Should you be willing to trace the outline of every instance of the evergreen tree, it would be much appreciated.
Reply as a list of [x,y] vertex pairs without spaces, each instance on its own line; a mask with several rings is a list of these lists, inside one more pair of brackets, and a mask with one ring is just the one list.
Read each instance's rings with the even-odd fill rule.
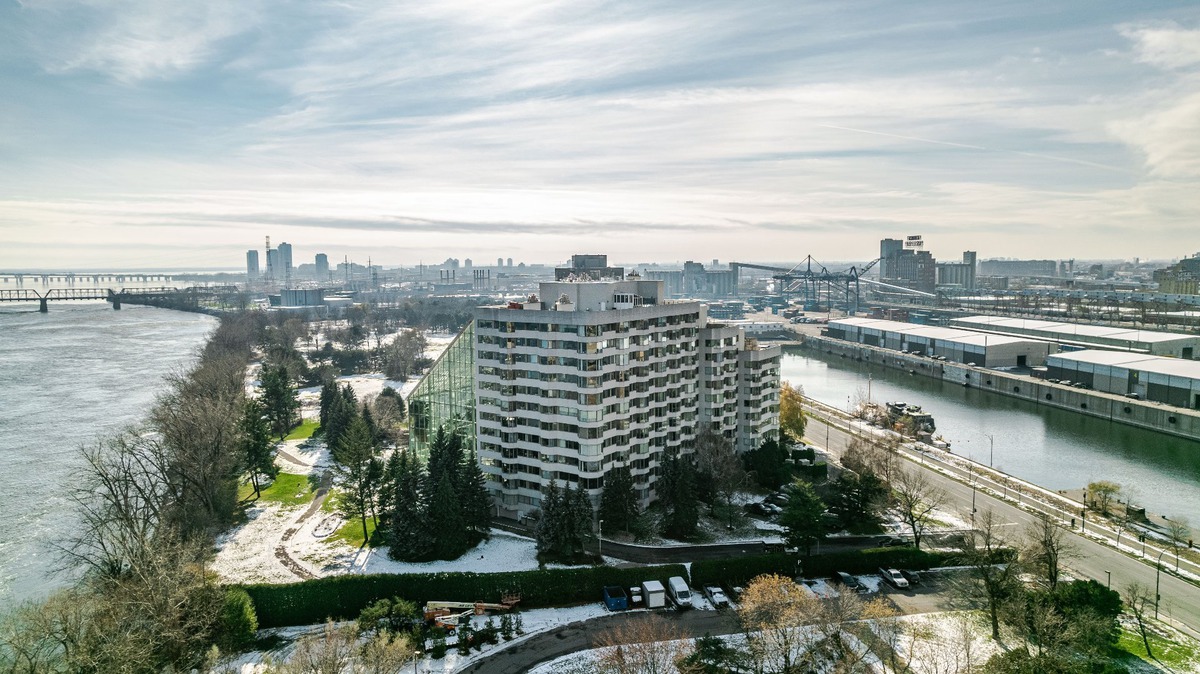
[[682,540],[690,539],[695,536],[699,518],[699,510],[696,494],[696,479],[694,466],[685,457],[668,457],[664,463],[659,494],[669,512],[663,521],[663,535]]
[[473,446],[460,468],[461,475],[458,482],[461,487],[464,520],[468,529],[470,544],[473,545],[490,536],[492,506],[484,475],[480,466]]
[[390,557],[407,561],[421,561],[429,559],[432,553],[432,533],[428,523],[428,512],[423,503],[428,494],[423,493],[421,487],[424,482],[424,475],[418,460],[404,451],[396,453],[401,456],[395,463],[393,504],[389,514],[390,528]]
[[789,499],[779,520],[779,524],[786,528],[785,539],[790,546],[802,549],[807,557],[813,544],[821,540],[825,532],[821,517],[825,509],[825,505],[816,493],[812,485],[802,481],[798,481],[788,488]]
[[632,475],[627,464],[609,470],[605,476],[600,505],[600,516],[611,530],[622,530],[628,532],[639,513],[638,500]]
[[319,423],[323,429],[328,424],[329,416],[332,406],[339,393],[336,383],[331,380],[323,382],[320,396],[319,411]]
[[432,544],[432,554],[435,559],[451,560],[460,556],[469,548],[461,505],[452,485],[450,474],[443,474],[440,478],[428,507],[429,530],[434,533]]
[[347,401],[343,395],[337,395],[331,404],[324,432],[324,436],[327,446],[334,452],[338,446],[343,435],[357,416],[357,409],[353,403]]
[[463,493],[462,485],[458,483],[462,476],[461,466],[463,461],[461,436],[456,433],[448,433],[444,427],[439,427],[430,446],[428,468],[430,491],[439,484],[443,476],[448,477],[452,488],[458,493]]
[[563,528],[564,522],[561,493],[557,486],[556,482],[552,480],[543,490],[540,517],[536,531],[536,548],[540,557],[551,559],[557,559],[561,553],[563,546],[564,533]]
[[272,367],[263,365],[261,377],[261,398],[273,431],[281,440],[290,432],[300,406],[297,396],[297,391],[290,378],[287,369],[282,366]]
[[259,476],[276,477],[278,469],[274,462],[274,446],[264,407],[260,401],[251,399],[246,401],[240,423],[241,438],[240,436],[241,452],[250,475],[256,499],[260,494]]
[[375,444],[378,445],[382,440],[382,435],[376,423],[370,407],[367,403],[362,403],[360,415],[365,423]]
[[368,539],[367,516],[374,514],[377,483],[372,482],[372,463],[377,463],[374,444],[365,423],[362,419],[356,417],[339,441],[333,453],[333,458],[338,464],[335,469],[342,478],[345,490],[341,503],[342,509],[348,517],[360,517],[362,524],[364,540]]
[[590,500],[581,485],[576,484],[573,488],[569,489],[567,502],[568,510],[567,515],[569,524],[567,528],[571,547],[571,557],[573,561],[586,551],[586,543],[594,537],[593,532],[593,519],[594,511]]
[[791,471],[786,462],[789,457],[787,447],[778,441],[771,440],[761,444],[758,448],[745,453],[744,458],[746,470],[754,476],[760,486],[770,489],[777,489],[791,479]]

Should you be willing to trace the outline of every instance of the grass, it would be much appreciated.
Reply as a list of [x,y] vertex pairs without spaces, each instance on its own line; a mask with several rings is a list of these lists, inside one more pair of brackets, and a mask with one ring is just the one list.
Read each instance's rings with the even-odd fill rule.
[[[347,522],[334,533],[329,539],[341,541],[353,547],[358,548],[364,546],[363,529],[361,519],[355,518]],[[375,539],[375,522],[368,516],[366,523],[368,535],[371,539]]]
[[1154,664],[1161,664],[1176,670],[1191,671],[1200,660],[1200,651],[1198,651],[1197,644],[1189,640],[1183,643],[1169,640],[1152,632],[1149,639],[1154,658],[1148,656],[1139,633],[1135,630],[1123,629],[1116,647],[1117,654],[1124,654],[1126,658],[1131,658]]
[[[262,489],[258,500],[276,502],[286,506],[302,505],[310,501],[315,491],[315,487],[309,475],[301,475],[286,473],[280,473],[272,484]],[[238,497],[239,501],[243,502],[254,500],[254,492],[252,484],[248,482],[239,486]]]
[[319,420],[311,419],[304,419],[301,424],[292,430],[284,439],[285,441],[296,440],[303,440],[311,438],[319,427]]

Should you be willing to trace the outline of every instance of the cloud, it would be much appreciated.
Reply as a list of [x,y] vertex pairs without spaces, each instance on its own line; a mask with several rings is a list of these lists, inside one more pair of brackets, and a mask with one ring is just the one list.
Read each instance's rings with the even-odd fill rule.
[[[255,2],[157,2],[153,0],[26,0],[22,5],[26,20],[40,29],[37,36],[49,38],[34,41],[32,46],[40,55],[47,70],[55,74],[89,71],[105,75],[125,84],[174,77],[208,63],[218,56],[220,42],[251,29],[256,22]],[[69,29],[58,31],[45,30],[46,24],[61,22]]]
[[1173,22],[1157,26],[1122,26],[1121,35],[1133,41],[1137,59],[1142,62],[1166,69],[1183,69],[1200,64],[1200,30],[1192,30],[1184,29]]

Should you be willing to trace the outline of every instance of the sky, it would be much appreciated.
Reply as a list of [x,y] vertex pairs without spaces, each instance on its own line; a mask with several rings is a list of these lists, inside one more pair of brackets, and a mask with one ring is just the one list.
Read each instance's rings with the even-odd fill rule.
[[879,238],[921,234],[938,259],[955,259],[967,248],[985,258],[1175,258],[1200,251],[1200,3],[1143,0],[873,2],[866,0],[555,2],[505,0],[414,2],[248,0],[175,3],[158,0],[0,0],[0,270],[29,269],[242,267],[247,249],[287,240],[299,265],[317,252],[390,265],[436,264],[447,257],[560,263],[574,253],[606,253],[616,260],[867,260],[877,255]]

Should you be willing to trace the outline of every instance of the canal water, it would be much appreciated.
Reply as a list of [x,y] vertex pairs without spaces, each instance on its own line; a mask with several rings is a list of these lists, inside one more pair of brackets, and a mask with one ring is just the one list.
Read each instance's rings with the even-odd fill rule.
[[990,393],[883,367],[801,349],[789,350],[783,356],[782,377],[794,386],[802,386],[805,394],[819,401],[845,409],[861,396],[880,403],[900,401],[920,405],[934,416],[938,433],[951,442],[953,452],[985,464],[989,463],[1009,474],[1051,489],[1078,489],[1095,480],[1111,480],[1130,490],[1135,504],[1143,505],[1148,511],[1173,517],[1184,516],[1200,530],[1200,443]]
[[51,573],[57,562],[55,545],[62,542],[72,527],[70,496],[81,461],[78,447],[144,418],[168,373],[191,363],[217,321],[210,316],[132,305],[115,312],[106,302],[51,302],[49,314],[39,314],[36,304],[0,304],[0,611],[15,601],[42,596],[66,579]]

